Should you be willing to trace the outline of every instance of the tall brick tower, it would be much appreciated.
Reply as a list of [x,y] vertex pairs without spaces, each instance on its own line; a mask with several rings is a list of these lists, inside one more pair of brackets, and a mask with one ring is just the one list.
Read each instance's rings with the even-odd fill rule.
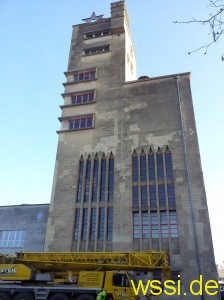
[[[59,138],[51,202],[46,236],[45,251],[118,251],[155,249],[169,251],[174,275],[181,274],[183,292],[188,293],[189,282],[202,274],[205,280],[216,278],[216,273],[208,212],[199,152],[190,86],[190,73],[185,73],[151,78],[143,76],[136,80],[135,56],[131,37],[125,1],[111,3],[111,18],[105,18],[94,13],[81,24],[73,26],[72,39],[63,97],[62,114],[60,118],[61,128],[58,132]],[[195,297],[197,299],[210,299],[207,295]],[[177,295],[175,299],[187,299],[182,295]]]

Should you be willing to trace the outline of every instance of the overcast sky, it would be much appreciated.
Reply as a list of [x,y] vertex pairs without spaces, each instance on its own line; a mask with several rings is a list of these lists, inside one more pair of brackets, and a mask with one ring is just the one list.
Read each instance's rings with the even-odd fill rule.
[[[72,30],[72,25],[82,23],[81,19],[90,17],[93,11],[97,14],[105,14],[105,17],[110,17],[110,0],[88,0],[84,1],[60,0],[40,0],[36,1],[24,0],[0,0],[0,76],[1,118],[0,181],[1,185],[0,194],[0,205],[12,205],[26,203],[49,203],[52,184],[58,136],[55,131],[61,127],[58,118],[61,113],[59,106],[64,102],[60,94],[64,92],[62,84],[65,80],[63,72],[67,70],[67,66]],[[204,176],[212,229],[216,261],[218,263],[224,260],[224,199],[222,185],[224,185],[224,156],[222,152],[224,148],[224,85],[223,74],[224,64],[220,58],[224,50],[222,38],[219,44],[211,48],[205,56],[202,51],[190,55],[186,53],[197,48],[210,40],[207,27],[195,24],[183,25],[172,24],[174,20],[189,20],[193,17],[201,19],[205,18],[209,15],[210,11],[205,0],[171,0],[167,1],[161,0],[126,0],[137,60],[137,76],[146,75],[152,77],[173,74],[190,71],[193,100]]]

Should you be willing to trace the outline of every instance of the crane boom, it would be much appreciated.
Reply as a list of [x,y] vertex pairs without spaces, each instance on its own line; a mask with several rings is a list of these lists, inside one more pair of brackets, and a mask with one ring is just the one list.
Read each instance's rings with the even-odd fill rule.
[[[86,270],[114,270],[118,269],[123,270],[149,271],[154,270],[161,270],[164,274],[170,272],[169,259],[168,253],[163,251],[146,251],[144,252],[62,252],[25,252],[17,253],[13,258],[13,262],[28,264],[37,269],[47,271],[55,270],[60,271],[69,270],[73,271]],[[8,259],[12,259],[11,255]]]

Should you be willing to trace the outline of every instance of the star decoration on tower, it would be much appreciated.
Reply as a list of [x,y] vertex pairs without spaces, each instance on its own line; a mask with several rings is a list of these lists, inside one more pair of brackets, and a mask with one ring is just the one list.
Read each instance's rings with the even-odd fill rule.
[[84,21],[87,23],[96,22],[103,18],[104,15],[100,15],[96,16],[95,12],[93,12],[90,18],[86,18],[81,20]]

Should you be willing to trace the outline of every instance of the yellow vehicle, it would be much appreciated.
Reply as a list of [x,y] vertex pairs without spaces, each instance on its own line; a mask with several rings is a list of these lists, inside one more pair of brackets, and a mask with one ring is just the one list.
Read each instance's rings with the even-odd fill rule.
[[0,300],[74,300],[94,300],[102,289],[106,292],[106,300],[119,300],[123,299],[134,300],[139,298],[134,293],[130,280],[135,281],[134,271],[146,271],[161,270],[167,279],[170,274],[170,268],[168,260],[168,256],[167,252],[147,251],[145,252],[82,252],[50,253],[41,252],[33,253],[27,253],[23,252],[8,256],[0,255]]

